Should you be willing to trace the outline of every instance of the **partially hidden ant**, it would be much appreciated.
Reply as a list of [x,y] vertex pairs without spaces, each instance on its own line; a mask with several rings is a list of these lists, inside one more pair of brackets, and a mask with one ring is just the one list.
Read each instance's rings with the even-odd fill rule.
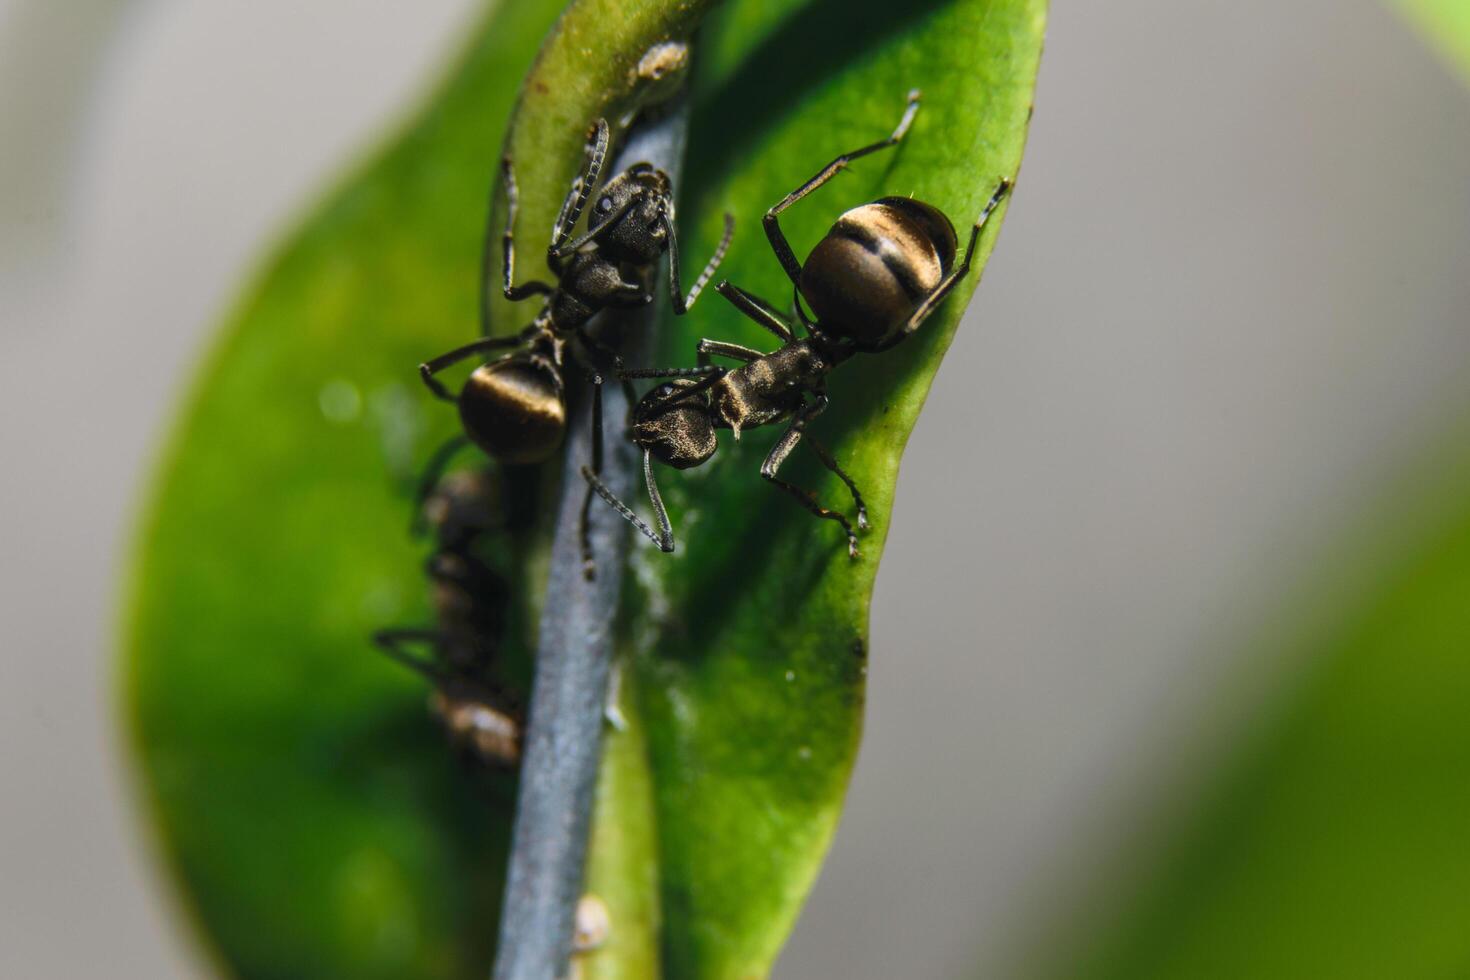
[[[898,126],[888,138],[839,156],[765,213],[764,226],[773,252],[795,287],[795,310],[805,335],[798,340],[787,321],[769,302],[725,281],[715,288],[743,314],[776,336],[783,345],[769,354],[728,342],[704,339],[697,345],[698,367],[623,371],[621,377],[668,379],[636,403],[631,437],[643,453],[644,476],[658,531],[637,516],[588,467],[581,470],[590,487],[665,552],[674,551],[674,535],[654,477],[653,459],[680,470],[702,465],[716,453],[716,429],[731,429],[738,439],[743,430],[786,421],[787,427],[763,462],[760,476],[790,494],[814,516],[839,523],[846,535],[850,557],[859,557],[857,533],[845,515],[821,505],[814,494],[779,478],[779,469],[805,435],[821,462],[847,485],[856,507],[856,529],[869,529],[866,507],[856,485],[825,446],[805,431],[808,423],[828,407],[826,375],[856,353],[883,353],[916,332],[969,270],[981,229],[1013,184],[1003,178],[974,223],[963,259],[956,265],[957,238],[951,221],[934,206],[905,197],[886,197],[844,212],[802,264],[798,261],[780,227],[779,215],[860,157],[898,144],[908,130],[919,107],[919,92],[913,91]],[[741,362],[735,369],[709,364],[711,355]],[[807,316],[801,302],[808,304],[816,320]]]
[[483,540],[503,527],[494,477],[489,470],[460,470],[441,479],[423,498],[423,523],[435,534],[436,548],[426,563],[437,623],[433,628],[397,628],[381,630],[372,639],[389,656],[428,678],[435,685],[429,706],[444,724],[452,742],[483,762],[502,767],[515,767],[520,760],[523,714],[518,701],[496,677],[510,594],[506,580],[476,553]]
[[[481,322],[484,337],[420,364],[421,379],[436,396],[457,405],[465,435],[489,455],[504,464],[532,464],[546,460],[560,447],[566,430],[565,370],[568,347],[593,380],[601,383],[593,366],[599,358],[620,366],[619,356],[588,329],[591,318],[604,309],[636,308],[652,301],[657,260],[667,251],[669,258],[668,286],[675,314],[687,313],[720,263],[733,230],[733,219],[727,214],[723,240],[687,295],[683,294],[680,279],[672,186],[668,174],[646,163],[635,164],[602,184],[582,235],[573,233],[599,181],[610,139],[607,121],[598,120],[589,131],[583,168],[572,184],[553,227],[547,262],[556,284],[533,280],[515,285],[514,231],[519,196],[510,156],[501,161],[508,210],[503,233],[502,292],[511,302],[542,296],[542,306],[528,327],[513,336],[489,337],[489,234],[483,268]],[[503,350],[512,352],[476,367],[456,396],[435,377],[436,373],[474,355]],[[584,558],[592,569],[584,505],[582,534]],[[592,471],[601,471],[601,439],[594,440]]]

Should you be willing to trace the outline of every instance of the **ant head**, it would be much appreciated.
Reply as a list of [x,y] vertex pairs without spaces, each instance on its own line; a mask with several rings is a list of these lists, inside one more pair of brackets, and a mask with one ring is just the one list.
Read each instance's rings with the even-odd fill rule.
[[612,260],[639,265],[652,264],[668,247],[669,223],[674,219],[670,180],[663,171],[644,163],[634,165],[605,184],[594,205],[589,221],[594,226],[616,212],[622,214],[596,238],[599,246]]
[[682,396],[681,391],[695,386],[698,382],[688,379],[677,379],[654,388],[640,400],[635,410],[633,433],[634,442],[664,464],[680,469],[695,467],[707,461],[716,451],[717,445],[708,391],[704,389]]

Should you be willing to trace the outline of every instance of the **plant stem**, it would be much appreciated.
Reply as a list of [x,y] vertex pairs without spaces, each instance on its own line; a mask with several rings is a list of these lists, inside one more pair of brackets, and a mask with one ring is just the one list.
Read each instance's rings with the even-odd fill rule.
[[[629,524],[594,497],[589,524],[598,573],[592,582],[584,578],[578,526],[586,488],[579,467],[591,460],[591,399],[584,397],[571,422],[541,627],[493,980],[548,980],[565,975],[571,950],[576,905],[581,893],[611,660],[614,650],[614,625],[631,536]],[[682,96],[661,119],[633,129],[609,171],[615,174],[635,162],[646,161],[665,170],[679,186],[687,127],[687,100]],[[628,498],[637,480],[633,451],[622,434],[627,407],[620,384],[604,385],[606,431],[603,479],[620,497]],[[662,310],[662,296],[653,303],[618,315],[617,325],[628,340],[624,354],[635,363],[650,344]],[[568,384],[579,383],[575,366],[568,373]]]

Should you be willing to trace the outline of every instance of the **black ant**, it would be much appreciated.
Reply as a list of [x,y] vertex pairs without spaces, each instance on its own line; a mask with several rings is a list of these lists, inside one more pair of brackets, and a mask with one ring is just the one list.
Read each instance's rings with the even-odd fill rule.
[[[899,125],[887,139],[841,155],[767,211],[763,222],[773,251],[796,288],[795,310],[806,336],[798,340],[785,320],[768,302],[725,281],[716,287],[739,311],[778,337],[783,345],[771,354],[708,338],[698,343],[698,368],[624,371],[622,377],[672,379],[642,397],[635,409],[632,439],[643,452],[645,481],[658,526],[657,533],[607,488],[593,471],[583,466],[582,474],[597,493],[666,552],[674,551],[673,531],[654,478],[652,460],[684,470],[709,460],[717,448],[715,429],[730,428],[738,438],[743,430],[789,420],[788,426],[764,460],[761,476],[790,494],[815,516],[837,522],[845,530],[851,557],[859,556],[857,534],[845,515],[821,506],[815,495],[779,478],[779,469],[802,439],[809,422],[827,408],[826,376],[855,353],[876,353],[888,350],[916,331],[968,271],[981,229],[1012,185],[1004,178],[974,223],[963,260],[956,266],[957,236],[949,219],[934,206],[909,198],[886,197],[843,213],[802,265],[796,258],[779,225],[779,215],[858,158],[896,144],[905,136],[919,107],[919,92],[913,91]],[[857,529],[869,528],[866,509],[857,486],[823,444],[806,436],[822,463],[842,480],[855,500]],[[708,363],[711,354],[742,362],[733,370]],[[814,322],[802,308],[803,299],[815,315]]]
[[[466,436],[493,458],[509,465],[544,462],[561,445],[566,430],[565,353],[570,344],[583,365],[593,364],[596,355],[620,365],[620,358],[586,328],[600,310],[642,307],[653,300],[652,278],[660,256],[669,253],[669,287],[674,313],[682,315],[692,306],[724,256],[734,224],[727,214],[724,238],[686,297],[681,290],[671,181],[664,171],[640,162],[609,179],[602,187],[582,235],[572,235],[599,180],[609,141],[608,122],[599,120],[590,128],[582,171],[573,182],[554,225],[546,259],[556,285],[536,280],[514,284],[514,230],[519,198],[510,156],[501,161],[508,214],[503,233],[503,296],[512,301],[544,296],[542,307],[530,325],[515,336],[485,337],[420,364],[422,380],[437,397],[457,405]],[[434,377],[440,370],[476,354],[513,348],[517,350],[476,367],[457,396]],[[481,309],[482,333],[489,334],[489,261],[485,262]],[[600,470],[601,440],[594,444],[593,471]],[[590,573],[584,506],[583,546]]]
[[[381,629],[372,638],[388,655],[430,679],[434,685],[430,708],[443,721],[452,741],[486,763],[513,768],[520,759],[522,715],[519,705],[494,678],[511,593],[505,579],[475,553],[485,536],[501,528],[495,483],[488,471],[458,471],[437,482],[423,498],[423,523],[434,531],[437,547],[425,565],[432,587],[437,627]],[[421,645],[429,652],[427,657],[409,652],[410,645]],[[443,452],[437,463],[448,461]]]

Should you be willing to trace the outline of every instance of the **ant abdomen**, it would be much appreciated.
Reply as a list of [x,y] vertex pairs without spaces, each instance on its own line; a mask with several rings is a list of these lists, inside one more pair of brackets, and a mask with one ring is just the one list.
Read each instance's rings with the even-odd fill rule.
[[430,710],[444,722],[452,740],[487,762],[506,768],[515,768],[521,760],[523,733],[521,723],[516,715],[486,701],[484,697],[472,689],[464,693],[440,688],[430,696]]
[[558,378],[551,367],[537,363],[529,355],[504,359],[481,366],[470,375],[458,399],[459,411],[466,435],[489,455],[505,463],[514,465],[539,463],[550,457],[561,445],[566,429],[566,408]]
[[954,264],[958,241],[952,223],[941,211],[923,202],[904,197],[888,197],[844,212],[811,253],[800,270],[800,290],[827,335],[853,343],[860,350],[879,349],[891,342],[920,305],[935,290]]

